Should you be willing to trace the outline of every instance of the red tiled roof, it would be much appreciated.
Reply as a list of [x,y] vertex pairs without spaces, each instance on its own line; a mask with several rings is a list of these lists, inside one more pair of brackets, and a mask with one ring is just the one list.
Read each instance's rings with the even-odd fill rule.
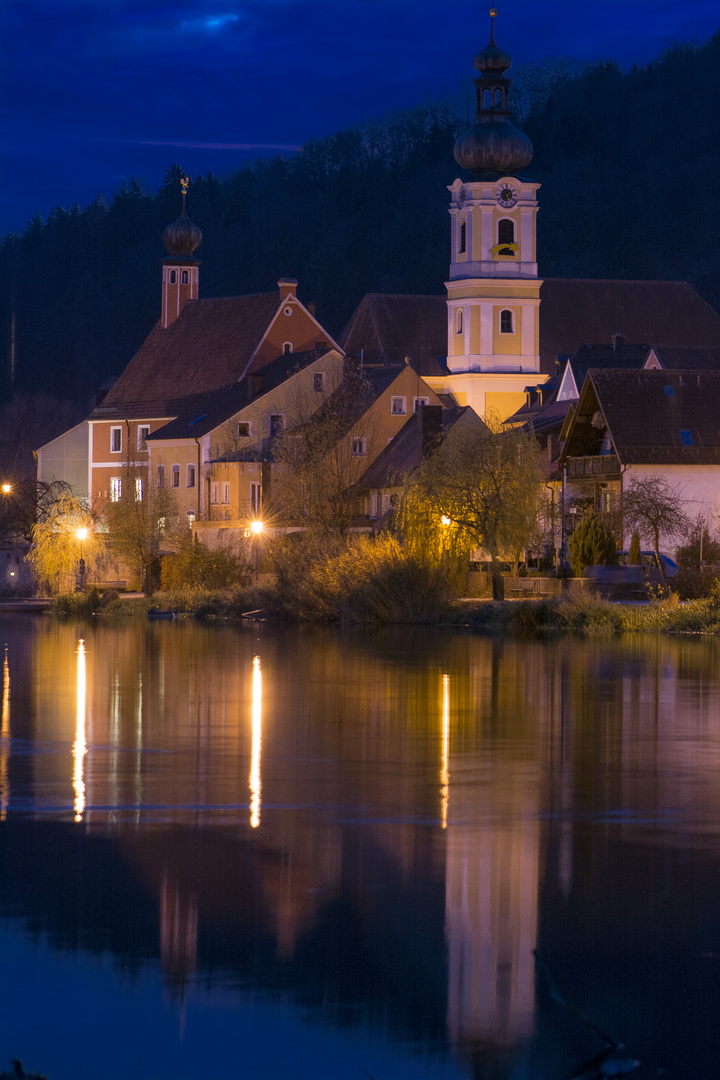
[[167,402],[218,389],[239,380],[280,304],[278,291],[247,296],[189,301],[178,318],[166,329],[157,324],[102,402],[103,408],[141,402],[151,403],[155,412]]
[[[685,282],[605,280],[597,279],[545,279],[541,287],[540,324],[540,364],[542,374],[554,373],[556,356],[570,356],[584,343],[610,343],[613,333],[623,333],[628,341],[651,345],[661,342],[667,347],[688,346],[720,346],[720,316]],[[447,351],[447,309],[445,297],[432,295],[368,294],[363,299],[341,336],[340,342],[347,352],[358,353],[363,349],[367,363],[401,363],[408,354],[420,375],[439,375],[446,373],[445,362]]]

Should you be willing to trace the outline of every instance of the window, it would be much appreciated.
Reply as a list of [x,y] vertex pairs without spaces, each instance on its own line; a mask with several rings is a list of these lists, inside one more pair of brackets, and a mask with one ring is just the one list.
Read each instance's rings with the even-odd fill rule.
[[161,489],[165,488],[166,484],[166,469],[165,465],[158,465],[157,470],[157,486]]
[[189,284],[189,274],[187,270],[183,270],[181,274],[181,283],[185,285]]
[[117,477],[112,477],[110,481],[110,498],[112,502],[119,502],[122,494],[122,487],[121,478]]
[[139,502],[143,500],[143,481],[142,477],[135,477],[135,501]]
[[688,429],[679,429],[679,433],[681,444],[685,446],[691,447],[695,445],[693,437],[691,431]]
[[514,333],[513,318],[513,311],[506,309],[501,311],[500,316],[500,333]]
[[293,353],[293,346],[292,342],[288,342],[284,342],[283,347],[283,354],[286,355]]
[[252,431],[252,425],[251,421],[239,421],[237,424],[237,436],[240,438],[247,438],[251,437]]
[[177,277],[176,272],[174,269],[169,271],[169,280],[171,284],[175,284],[177,280]]
[[250,483],[250,503],[251,513],[254,515],[258,515],[261,510],[261,483]]
[[422,396],[413,398],[414,406],[414,412],[418,411],[420,407],[424,405],[429,406],[430,402],[429,397],[425,396]]
[[321,393],[325,391],[325,372],[315,372],[313,375],[313,388],[314,392]]
[[394,396],[391,399],[391,415],[406,415],[406,397]]
[[223,504],[227,505],[230,501],[230,482],[224,481],[221,485],[221,500]]
[[283,432],[285,425],[284,416],[281,414],[270,414],[269,420],[270,422],[270,433],[271,437],[275,437],[279,435]]
[[352,456],[363,456],[367,455],[367,437],[352,437]]
[[191,526],[196,519],[196,515],[195,511],[188,510],[186,515],[187,521],[188,526]]
[[162,533],[165,531],[166,524],[166,520],[164,516],[160,516],[158,519],[158,531]]
[[171,488],[179,488],[180,484],[180,466],[176,464],[171,467]]
[[458,253],[466,253],[467,247],[467,225],[466,221],[462,221],[460,225]]
[[665,396],[670,397],[674,396],[674,390],[673,386],[669,385],[664,385],[663,389]]
[[219,501],[219,486],[218,482],[211,482],[211,504],[217,505]]
[[116,427],[112,426],[110,430],[110,449],[111,453],[120,453],[122,449],[122,427],[118,426]]
[[139,425],[137,431],[137,450],[143,452],[147,450],[146,440],[150,432],[150,425]]
[[463,313],[462,309],[458,309],[456,313],[456,330],[457,334],[463,334]]
[[195,488],[196,472],[195,465],[191,464],[188,464],[186,470],[186,486],[189,488]]
[[[515,242],[515,227],[514,222],[510,219],[502,219],[498,225],[498,254],[505,256],[514,256],[515,252],[514,248]],[[513,245],[513,247],[500,247],[500,245]]]

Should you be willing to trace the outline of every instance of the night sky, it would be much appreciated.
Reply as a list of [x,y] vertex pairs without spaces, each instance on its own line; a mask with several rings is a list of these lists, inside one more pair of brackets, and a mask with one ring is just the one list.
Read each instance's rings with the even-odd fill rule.
[[[456,89],[460,80],[473,74],[472,57],[488,40],[487,4],[451,4],[444,0],[182,0],[3,0],[0,10],[3,56],[0,233],[23,228],[36,209],[45,216],[52,205],[91,202],[101,191],[109,201],[127,176],[138,175],[156,189],[166,167],[177,159],[192,175],[210,170],[224,176],[250,157],[271,155],[297,147],[304,141]],[[499,44],[512,54],[516,65],[562,54],[582,61],[615,58],[625,67],[648,61],[675,41],[706,40],[720,24],[717,0],[625,0],[624,4],[600,0],[554,0],[500,0],[496,34]]]

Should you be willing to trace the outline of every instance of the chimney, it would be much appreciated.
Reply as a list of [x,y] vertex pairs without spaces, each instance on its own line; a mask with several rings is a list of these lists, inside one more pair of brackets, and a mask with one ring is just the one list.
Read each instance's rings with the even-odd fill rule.
[[439,405],[431,405],[419,404],[417,412],[419,428],[421,452],[424,456],[437,446],[442,435],[442,425],[443,407]]
[[298,283],[297,279],[286,277],[282,277],[278,282],[279,293],[281,301],[289,297],[296,298],[297,290]]
[[617,332],[612,335],[612,351],[617,352],[626,342],[626,336],[619,332]]

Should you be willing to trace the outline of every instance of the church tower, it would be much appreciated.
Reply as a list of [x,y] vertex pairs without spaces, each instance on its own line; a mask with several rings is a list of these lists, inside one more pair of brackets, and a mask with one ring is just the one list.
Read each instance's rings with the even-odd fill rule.
[[200,261],[193,257],[202,240],[202,231],[188,219],[186,211],[186,196],[189,179],[185,178],[181,181],[182,189],[182,208],[180,216],[167,227],[163,234],[163,242],[169,254],[163,261],[161,325],[166,328],[177,318],[188,300],[198,299],[198,285]]
[[475,56],[477,102],[476,123],[455,142],[454,160],[473,177],[465,181],[458,179],[451,185],[451,262],[448,282],[448,369],[451,377],[445,383],[459,404],[470,404],[480,415],[493,414],[503,420],[525,402],[524,386],[546,380],[540,373],[538,320],[540,303],[536,248],[537,184],[522,174],[533,155],[531,140],[511,123],[508,99],[510,81],[505,75],[513,60],[495,44],[494,33],[495,8],[490,8],[491,32],[489,45]]

